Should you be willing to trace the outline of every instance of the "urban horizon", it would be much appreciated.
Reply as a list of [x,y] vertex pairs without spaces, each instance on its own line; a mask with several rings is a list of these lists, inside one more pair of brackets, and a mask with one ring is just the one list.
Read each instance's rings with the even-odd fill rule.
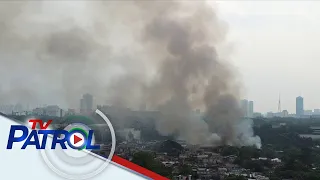
[[[56,116],[60,116],[61,114],[72,113],[80,113],[84,114],[85,113],[92,112],[93,108],[96,107],[107,104],[94,104],[94,96],[86,92],[80,99],[79,106],[76,108],[63,107],[59,105],[52,104],[48,105],[47,104],[32,106],[19,103],[15,104],[0,104],[0,112],[7,114],[25,114],[29,113],[42,114],[45,112],[45,114]],[[255,111],[255,101],[250,99],[240,99],[240,107],[242,111],[244,117],[254,118],[255,117],[265,117],[269,118],[274,117],[301,117],[320,116],[320,108],[305,109],[304,102],[304,98],[301,96],[297,96],[295,102],[296,111],[288,111],[285,107],[281,107],[281,101],[280,96],[277,105],[277,111],[271,111],[263,112]]]

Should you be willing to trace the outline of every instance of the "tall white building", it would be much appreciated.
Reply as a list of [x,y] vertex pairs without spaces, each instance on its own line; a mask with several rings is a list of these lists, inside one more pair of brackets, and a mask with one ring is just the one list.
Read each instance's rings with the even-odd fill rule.
[[252,118],[254,114],[254,105],[253,101],[249,101],[246,99],[242,99],[240,103],[242,112],[244,117],[247,117]]
[[252,118],[254,113],[254,106],[253,101],[249,101],[248,108],[248,117]]
[[241,99],[240,106],[241,104],[241,108],[243,115],[243,117],[248,117],[249,103],[247,99],[243,99],[242,101]]
[[300,96],[296,98],[296,113],[297,117],[303,116],[304,114],[304,106],[303,97]]
[[92,95],[87,93],[88,94],[84,94],[82,99],[80,101],[80,113],[91,113],[93,110],[93,97]]

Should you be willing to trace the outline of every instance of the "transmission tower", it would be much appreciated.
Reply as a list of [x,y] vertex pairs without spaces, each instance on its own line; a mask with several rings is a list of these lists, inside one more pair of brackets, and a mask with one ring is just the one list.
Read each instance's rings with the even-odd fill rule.
[[281,113],[281,104],[280,93],[279,95],[278,108],[278,112]]

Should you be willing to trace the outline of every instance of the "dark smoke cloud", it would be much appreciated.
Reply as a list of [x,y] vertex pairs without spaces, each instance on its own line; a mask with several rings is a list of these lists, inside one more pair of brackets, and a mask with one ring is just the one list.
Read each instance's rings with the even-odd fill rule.
[[[19,97],[29,96],[23,101],[47,101],[63,103],[69,106],[76,107],[81,94],[88,92],[94,94],[99,104],[106,100],[109,104],[137,109],[146,103],[147,109],[160,111],[166,117],[157,121],[157,130],[164,135],[175,133],[192,144],[208,144],[255,145],[260,148],[260,139],[254,136],[249,122],[240,120],[241,114],[238,103],[239,85],[234,75],[234,71],[230,65],[219,56],[219,49],[225,42],[226,29],[224,25],[217,17],[212,7],[203,2],[171,1],[128,1],[118,2],[112,1],[104,2],[95,1],[86,3],[85,17],[79,18],[61,18],[51,23],[38,21],[33,18],[42,13],[36,13],[29,3],[17,4],[1,3],[0,8],[6,10],[0,20],[0,30],[2,34],[0,40],[2,56],[7,58],[1,59],[3,66],[1,75],[5,74],[13,85],[6,89],[2,87],[2,102],[17,101]],[[12,82],[13,74],[15,69],[20,69],[15,77],[23,77],[19,82]],[[41,7],[47,2],[36,2],[37,8]],[[34,25],[28,33],[24,29],[29,25]],[[193,112],[197,109],[202,110],[203,116]],[[89,26],[79,23],[79,19],[85,22],[89,22]],[[40,88],[33,91],[34,85]],[[31,70],[33,74],[24,74]]]

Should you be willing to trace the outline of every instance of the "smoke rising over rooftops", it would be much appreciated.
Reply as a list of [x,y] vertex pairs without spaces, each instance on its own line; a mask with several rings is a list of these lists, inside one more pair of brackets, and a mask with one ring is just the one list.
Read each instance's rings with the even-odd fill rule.
[[[2,102],[10,102],[21,101],[25,103],[51,102],[62,103],[72,107],[77,107],[79,97],[87,91],[96,97],[97,104],[107,102],[113,105],[130,107],[136,109],[145,103],[148,109],[160,111],[167,117],[157,121],[157,130],[164,135],[175,134],[193,144],[208,144],[255,145],[260,148],[260,139],[253,136],[251,125],[246,121],[240,121],[241,114],[238,102],[239,86],[231,65],[219,55],[219,48],[225,44],[226,27],[217,16],[213,8],[204,2],[168,1],[126,1],[122,2],[106,1],[87,2],[80,15],[75,17],[56,16],[52,21],[43,20],[42,10],[49,2],[1,3],[0,29],[1,74],[2,84],[0,93]],[[192,112],[197,109],[203,110],[204,117]]]

